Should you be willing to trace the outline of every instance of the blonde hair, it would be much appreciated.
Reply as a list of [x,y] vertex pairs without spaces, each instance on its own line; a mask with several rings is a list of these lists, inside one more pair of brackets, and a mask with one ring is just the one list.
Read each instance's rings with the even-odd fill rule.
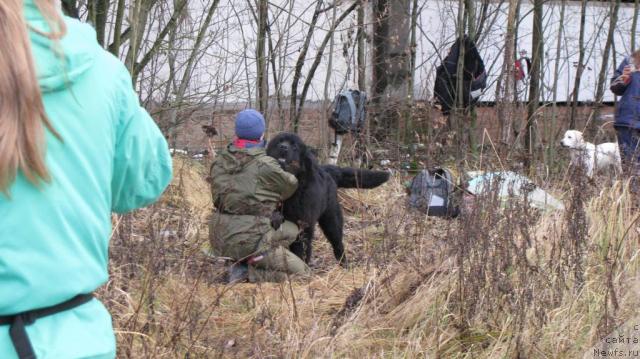
[[[37,186],[41,181],[50,182],[50,176],[45,161],[45,127],[60,139],[58,133],[54,130],[45,113],[41,92],[36,75],[34,61],[31,51],[28,26],[24,18],[23,9],[23,0],[0,0],[0,42],[2,46],[0,53],[0,192],[9,195],[8,190],[20,170],[30,182]],[[36,5],[49,24],[50,32],[46,33],[33,29],[32,30],[53,40],[60,39],[66,31],[63,21],[59,15],[53,0],[35,0]]]

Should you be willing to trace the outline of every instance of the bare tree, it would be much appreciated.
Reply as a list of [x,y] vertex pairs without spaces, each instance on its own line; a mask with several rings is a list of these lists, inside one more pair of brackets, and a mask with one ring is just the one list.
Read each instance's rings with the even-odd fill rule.
[[94,10],[93,19],[95,20],[94,25],[96,30],[96,34],[98,42],[103,47],[105,43],[105,34],[107,25],[108,13],[110,6],[110,0],[96,0],[95,2],[89,1],[88,4],[93,6],[89,7]]
[[530,83],[529,98],[527,106],[527,120],[525,134],[525,146],[528,152],[528,156],[525,165],[532,170],[531,166],[532,162],[535,158],[537,142],[536,139],[537,135],[534,125],[537,123],[538,111],[540,100],[540,89],[542,62],[544,51],[543,24],[542,24],[544,0],[534,0],[533,24],[532,54],[531,59],[532,67],[530,71]]
[[[173,10],[167,22],[159,31],[152,42],[151,41],[147,51],[140,57],[140,53],[142,49],[143,39],[150,36],[151,32],[146,30],[149,23],[149,18],[152,13],[152,9],[158,0],[134,0],[134,4],[130,21],[131,32],[131,36],[125,62],[128,66],[135,83],[139,74],[144,68],[159,52],[168,34],[177,24],[178,18],[183,14],[187,7],[188,0],[175,0],[173,6]],[[140,61],[136,60],[141,57]]]
[[[170,60],[170,65],[171,73],[169,81],[167,82],[168,90],[172,91],[173,95],[169,105],[170,109],[168,114],[169,134],[170,139],[175,143],[176,134],[176,130],[179,124],[178,112],[183,103],[194,73],[194,70],[198,61],[202,55],[201,50],[205,41],[212,41],[211,38],[207,39],[207,37],[213,17],[221,0],[214,0],[208,5],[204,18],[197,27],[197,32],[195,38],[191,40],[193,44],[190,51],[187,55],[180,78],[176,80],[176,57],[174,54]],[[169,48],[178,48],[175,38],[175,27],[172,31],[172,42]]]
[[366,75],[365,73],[366,69],[365,54],[366,50],[365,46],[365,38],[366,34],[365,29],[365,2],[360,2],[362,3],[358,6],[357,17],[357,59],[358,89],[362,91],[366,91]]
[[[270,60],[272,67],[272,73],[279,119],[279,130],[285,130],[286,114],[283,105],[283,95],[282,90],[284,86],[285,72],[287,69],[285,65],[287,56],[287,48],[288,50],[291,34],[290,29],[294,15],[293,8],[295,4],[295,0],[288,0],[289,7],[285,9],[278,9],[281,13],[286,12],[286,18],[280,31],[280,35],[275,45],[273,40],[274,36],[274,31],[270,25],[268,28]],[[279,14],[275,14],[273,18],[278,18]],[[274,21],[274,24],[279,24]]]
[[[618,14],[621,1],[619,0],[612,0],[611,6],[609,12],[609,18],[610,18],[607,35],[605,46],[603,52],[602,62],[598,76],[595,98],[595,103],[593,109],[592,118],[597,119],[600,113],[600,108],[602,104],[605,90],[605,86],[608,80],[609,62],[609,58],[614,38],[615,30],[618,18]],[[593,123],[588,127],[591,133],[595,134],[595,123]]]
[[[408,85],[407,83],[407,88],[409,104],[409,108],[413,107],[414,103],[415,74],[416,64],[417,32],[418,16],[419,18],[421,7],[420,9],[418,0],[413,0],[411,8],[411,23],[410,27],[411,31],[410,48],[410,57],[408,66],[410,71]],[[405,141],[411,141],[413,129],[413,122],[411,116],[406,116],[405,131]]]
[[411,25],[410,10],[411,0],[406,0],[372,0],[374,23],[373,48],[373,66],[372,101],[374,109],[374,122],[375,126],[374,135],[379,138],[386,138],[407,114],[407,81],[410,75],[410,50],[409,46]]
[[123,36],[122,31],[122,27],[124,18],[125,8],[125,0],[118,0],[116,6],[116,15],[115,22],[113,30],[114,35],[113,42],[109,47],[109,51],[116,56],[119,56]]
[[293,81],[292,79],[291,92],[290,118],[293,122],[294,133],[298,131],[299,123],[295,120],[298,104],[297,98],[298,87],[305,59],[315,30],[317,22],[322,10],[323,0],[316,0],[316,7],[313,14],[304,43],[300,51],[295,67]]
[[[461,123],[463,127],[464,135],[467,145],[468,143],[470,151],[475,151],[474,135],[473,131],[475,130],[477,118],[477,114],[474,107],[472,106],[466,109],[465,120]],[[477,28],[475,0],[465,0],[465,8],[467,27],[467,35],[475,44],[477,40],[476,33]]]
[[503,67],[497,81],[496,94],[498,118],[500,122],[501,133],[500,137],[501,141],[505,146],[511,144],[511,135],[513,130],[514,110],[513,98],[515,91],[514,71],[515,51],[515,29],[517,21],[516,17],[517,13],[518,0],[509,0],[509,6],[507,18],[507,27],[505,35],[505,42],[503,62]]
[[634,11],[631,29],[631,51],[635,51],[636,47],[635,48],[636,40],[636,32],[638,19],[638,15],[640,8],[640,0],[635,0],[634,5]]
[[456,26],[456,41],[460,41],[457,63],[456,74],[456,86],[455,107],[449,116],[449,123],[450,129],[456,131],[457,149],[457,153],[456,157],[459,163],[464,158],[466,150],[467,144],[462,141],[464,137],[463,131],[464,121],[465,120],[463,87],[464,81],[461,80],[464,78],[464,67],[465,47],[462,40],[465,33],[465,23],[466,17],[465,4],[465,0],[458,0],[458,16]]
[[[291,93],[293,106],[292,111],[294,111],[293,121],[294,131],[297,132],[304,107],[306,98],[314,77],[316,71],[322,60],[325,49],[338,25],[346,18],[350,15],[353,10],[359,5],[361,0],[356,0],[333,22],[329,30],[324,37],[318,48],[315,58],[308,71],[299,99],[296,100],[297,96],[297,92],[292,91]],[[299,68],[301,73],[302,66],[299,56],[299,62],[296,66],[296,71],[297,73]],[[297,82],[300,78],[298,72],[298,76],[294,78],[295,88],[297,91]]]
[[465,7],[464,7],[466,19],[467,34],[471,39],[475,41],[477,27],[476,22],[476,15],[475,0],[465,0]]
[[[558,96],[558,81],[560,78],[560,59],[562,52],[562,39],[564,35],[564,19],[567,6],[567,0],[563,0],[560,4],[560,18],[558,21],[558,34],[556,40],[556,50],[555,59],[553,67],[553,89],[552,87],[553,98],[551,102],[551,128],[555,129],[557,127],[558,103],[557,104]],[[549,160],[552,164],[553,160],[553,152],[552,150]]]
[[576,124],[576,112],[578,103],[580,86],[582,74],[584,70],[585,52],[585,39],[584,41],[585,33],[585,28],[587,5],[587,0],[582,0],[581,3],[580,24],[579,35],[579,56],[575,80],[574,83],[573,96],[570,117],[570,128],[575,128]]
[[258,31],[257,54],[257,100],[259,111],[264,114],[267,114],[268,98],[269,94],[268,81],[266,50],[265,48],[266,44],[268,24],[268,0],[258,0]]
[[[320,132],[321,144],[323,148],[326,148],[326,142],[327,138],[326,129],[326,121],[324,121],[324,115],[329,113],[330,100],[329,99],[329,89],[331,76],[333,69],[333,61],[335,45],[335,37],[332,32],[330,39],[327,68],[324,85],[322,111],[320,117],[321,121],[318,125]],[[336,134],[335,142],[332,143],[329,157],[333,164],[336,164],[339,154],[341,146],[338,143],[338,135]],[[334,5],[332,12],[332,24],[335,24],[337,17],[337,7]]]
[[[480,14],[478,17],[478,22],[474,29],[473,34],[474,32],[474,37],[478,43],[485,27],[486,22],[490,17],[488,13],[489,9],[490,1],[488,0],[482,0]],[[496,19],[494,16],[494,21]]]

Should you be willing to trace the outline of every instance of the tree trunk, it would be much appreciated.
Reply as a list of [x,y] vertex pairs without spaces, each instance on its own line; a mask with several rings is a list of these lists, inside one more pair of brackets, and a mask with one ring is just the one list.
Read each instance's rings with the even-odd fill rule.
[[[291,36],[291,32],[287,31],[284,40],[281,37],[278,41],[279,45],[281,41],[284,41],[284,46],[281,47],[286,50],[284,50],[285,54],[281,55],[279,61],[279,74],[278,78],[280,79],[278,83],[278,96],[282,95],[282,88],[284,84],[286,66],[285,66],[287,58],[286,52],[289,47]],[[285,23],[285,29],[289,28],[291,24],[291,20],[293,16],[293,11],[295,3],[295,0],[291,0],[289,3],[289,7],[287,13],[287,19]],[[280,122],[279,127],[281,131],[284,131],[286,127],[286,116],[284,108],[280,108]],[[290,122],[293,117],[289,117]],[[292,112],[290,109],[290,115]],[[278,48],[281,46],[277,46]],[[275,74],[275,68],[274,71]]]
[[[480,11],[480,15],[478,19],[479,22],[474,31],[474,39],[479,41],[484,29],[485,23],[488,17],[487,15],[488,13],[489,4],[490,4],[489,0],[482,0],[481,10]],[[491,28],[491,26],[488,27]]]
[[631,29],[631,52],[635,51],[636,47],[635,48],[636,40],[636,31],[637,27],[638,15],[640,8],[640,0],[635,0],[634,5],[634,11]]
[[294,130],[297,131],[304,107],[307,94],[316,71],[322,59],[324,51],[335,31],[338,25],[360,4],[360,0],[356,0],[332,25],[329,31],[325,36],[318,49],[314,61],[311,66],[305,80],[302,92],[300,96],[297,109],[294,118]]
[[[515,52],[518,47],[519,33],[520,17],[520,13],[522,1],[518,0],[516,7],[516,12],[515,16],[516,20],[514,31],[514,55],[516,57]],[[516,105],[516,107],[519,107],[519,102],[520,102],[516,79],[514,75],[511,79],[514,83],[514,89],[515,87],[514,96],[514,102]],[[519,134],[520,128],[514,128],[514,138],[518,138]]]
[[297,99],[298,87],[304,63],[313,34],[315,30],[319,15],[320,15],[323,1],[321,0],[317,0],[316,7],[310,23],[309,24],[309,28],[304,42],[294,68],[294,72],[291,90],[290,113],[290,118],[293,123],[293,131],[297,133],[299,126],[298,120],[296,115],[297,111],[298,103]]
[[365,43],[365,15],[364,2],[358,6],[357,19],[358,24],[357,37],[357,51],[358,83],[358,89],[361,91],[365,91],[366,87],[366,69],[365,50],[366,52]]
[[410,73],[409,65],[410,61],[410,51],[409,47],[410,33],[410,0],[372,0],[374,19],[374,35],[372,99],[374,118],[374,136],[380,139],[387,138],[395,130],[396,138],[399,133],[398,126],[402,117],[406,115],[407,83]]
[[[367,92],[367,67],[365,55],[366,51],[367,51],[365,39],[367,35],[367,29],[365,9],[365,5],[368,2],[361,1],[358,7],[357,18],[358,27],[357,36],[357,61],[358,83],[358,89],[363,92]],[[360,138],[364,147],[368,148],[370,144],[370,136],[369,136],[371,127],[370,124],[371,121],[367,120],[360,134]]]
[[[456,137],[455,138],[457,151],[456,158],[459,164],[463,159],[466,152],[466,144],[462,142],[463,138],[464,109],[463,102],[463,81],[458,80],[463,78],[464,70],[464,64],[465,48],[461,42],[459,48],[459,55],[457,60],[456,79],[457,77],[454,101],[455,105],[449,117],[449,125],[451,130],[455,132]],[[465,33],[465,22],[466,18],[465,5],[465,0],[458,0],[458,20],[456,26],[456,41],[461,41]]]
[[550,142],[548,147],[548,163],[550,164],[554,163],[555,151],[554,152],[555,144],[555,140],[557,124],[557,106],[558,84],[560,75],[559,71],[560,65],[560,60],[562,48],[562,39],[564,32],[564,24],[566,9],[566,0],[562,0],[560,12],[559,27],[556,44],[554,71],[554,79],[552,88],[553,98],[552,103],[551,128],[555,135],[551,138],[547,137],[547,140]]
[[[161,46],[165,38],[171,29],[176,27],[178,18],[182,15],[184,10],[187,8],[188,0],[174,0],[174,11],[170,19],[157,36],[149,50],[143,56],[140,62],[135,62],[132,74],[134,80],[144,68],[156,55],[161,48]],[[144,30],[148,17],[150,8],[154,0],[147,2],[146,7],[141,10],[145,12],[140,30]],[[139,49],[140,44],[138,42],[136,53]],[[142,36],[141,34],[138,41],[141,41]]]
[[[284,117],[283,109],[282,104],[282,99],[281,84],[278,77],[277,67],[275,55],[276,55],[271,32],[267,27],[268,44],[269,48],[269,58],[271,65],[271,69],[275,91],[276,100],[278,112],[278,117]],[[271,130],[270,126],[267,130]]]
[[573,96],[570,117],[570,123],[569,127],[573,130],[576,126],[576,113],[578,104],[579,96],[579,91],[581,80],[581,76],[583,72],[584,68],[584,60],[585,54],[584,37],[586,17],[587,0],[582,0],[581,11],[580,23],[579,38],[579,57],[576,74],[574,85]]
[[93,1],[88,1],[86,7],[87,5],[87,22],[94,26],[95,26],[96,20],[97,7],[97,3],[95,0]]
[[258,36],[256,56],[257,58],[257,96],[258,110],[264,115],[267,120],[268,92],[268,71],[266,53],[266,45],[268,21],[268,0],[258,0]]
[[408,106],[409,113],[405,116],[406,120],[405,127],[405,143],[412,142],[413,128],[413,122],[410,113],[410,109],[413,108],[414,102],[415,75],[416,59],[417,37],[416,31],[417,29],[417,23],[420,9],[418,0],[413,0],[411,12],[411,22],[410,57],[409,66],[410,74],[407,88],[408,94],[407,98],[408,102]]
[[78,9],[77,0],[62,0],[62,3],[61,1],[63,11],[67,16],[79,19],[79,13]]
[[511,142],[511,134],[513,133],[514,105],[513,101],[515,90],[514,74],[515,50],[515,34],[517,7],[518,0],[509,0],[509,6],[507,22],[507,28],[505,36],[505,48],[503,62],[503,69],[498,79],[497,86],[498,116],[501,129],[500,138],[503,145],[508,146]]
[[137,58],[143,31],[146,26],[146,17],[147,11],[142,11],[141,7],[143,6],[144,0],[133,0],[133,5],[130,11],[130,20],[131,34],[128,51],[125,60],[125,64],[127,65],[128,69],[134,79],[133,71]]
[[122,25],[124,17],[124,12],[126,4],[125,5],[125,0],[118,0],[116,11],[116,16],[114,28],[114,39],[112,44],[110,45],[109,50],[114,56],[119,57],[120,53],[120,49],[122,41]]
[[[463,127],[465,140],[472,152],[475,152],[474,134],[473,136],[476,127],[477,115],[475,108],[472,106],[465,110],[465,119],[462,123]],[[475,43],[477,39],[476,34],[476,17],[475,0],[465,0],[465,9],[467,21],[467,33],[470,39]]]
[[476,17],[475,4],[475,0],[465,0],[465,9],[467,21],[466,20],[467,34],[475,43],[476,37]]
[[177,116],[177,109],[183,101],[197,61],[200,57],[200,50],[220,0],[213,0],[213,1],[208,10],[205,18],[200,25],[196,38],[186,63],[184,66],[184,71],[175,94],[169,122],[171,126],[170,132],[171,134],[171,138],[175,138],[175,130],[179,124]]
[[108,17],[108,12],[110,5],[110,0],[96,0],[95,9],[95,22],[94,26],[96,31],[96,36],[99,44],[104,47],[105,42],[105,38],[106,28]]
[[[610,10],[610,19],[608,32],[603,55],[603,59],[599,73],[596,90],[596,102],[593,111],[593,119],[597,120],[599,117],[605,90],[605,86],[608,80],[607,74],[609,69],[609,57],[617,24],[618,14],[621,0],[614,0],[614,1]],[[587,127],[591,135],[596,135],[596,126],[595,121],[591,121],[593,124]]]
[[527,107],[527,119],[525,135],[525,146],[528,152],[527,160],[524,165],[532,171],[532,163],[534,163],[535,157],[537,151],[536,130],[535,126],[537,122],[540,94],[541,65],[544,52],[543,23],[543,5],[546,0],[534,0],[533,24],[531,65],[530,78],[529,100]]
[[[329,89],[331,76],[333,71],[333,56],[335,48],[335,37],[333,33],[331,33],[330,38],[327,68],[324,86],[323,97],[322,111],[318,125],[320,132],[321,143],[323,150],[326,148],[327,140],[327,122],[325,116],[329,114],[330,100]],[[335,24],[337,16],[337,6],[334,6],[332,12],[332,26]],[[336,153],[331,153],[336,156],[331,158],[335,158],[336,162],[339,156],[340,149],[338,148]]]

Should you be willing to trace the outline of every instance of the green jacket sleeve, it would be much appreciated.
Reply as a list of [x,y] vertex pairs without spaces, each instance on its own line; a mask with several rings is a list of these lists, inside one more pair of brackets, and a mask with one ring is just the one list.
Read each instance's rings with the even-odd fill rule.
[[169,183],[172,177],[172,163],[166,140],[153,120],[146,111],[140,106],[137,95],[133,89],[128,72],[123,67],[124,77],[121,91],[120,116],[117,123],[114,161],[113,165],[112,190],[112,211],[119,213],[127,212],[150,204],[157,200]]
[[264,159],[266,165],[262,175],[265,182],[269,187],[273,191],[280,194],[282,200],[285,200],[292,196],[296,190],[298,185],[298,181],[294,175],[283,170],[275,159],[266,156]]

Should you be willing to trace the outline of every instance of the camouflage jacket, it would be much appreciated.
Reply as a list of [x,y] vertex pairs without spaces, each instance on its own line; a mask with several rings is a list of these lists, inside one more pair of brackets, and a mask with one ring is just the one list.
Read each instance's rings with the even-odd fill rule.
[[209,238],[214,252],[218,255],[240,259],[250,255],[268,244],[268,234],[273,232],[270,222],[270,216],[277,208],[279,203],[290,197],[297,188],[297,180],[295,176],[283,170],[275,159],[266,155],[264,148],[255,147],[248,149],[242,149],[230,145],[219,153],[210,170],[212,199],[216,209],[211,217]]

